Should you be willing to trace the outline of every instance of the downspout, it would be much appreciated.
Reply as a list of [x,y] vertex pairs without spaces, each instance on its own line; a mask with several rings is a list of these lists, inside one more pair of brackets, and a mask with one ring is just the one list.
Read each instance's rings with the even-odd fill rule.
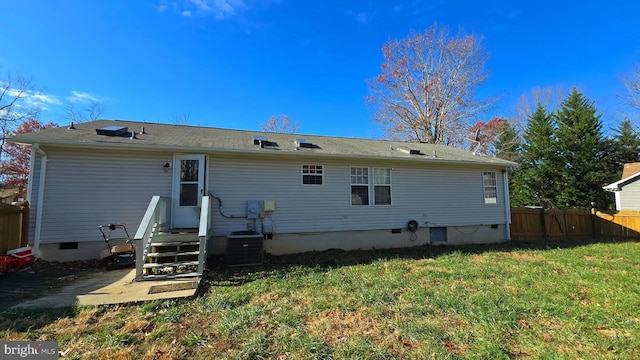
[[[40,170],[38,186],[38,190],[37,203],[35,224],[34,239],[34,257],[37,258],[39,257],[39,249],[41,238],[41,231],[43,208],[43,204],[45,184],[47,163],[47,154],[40,148],[38,143],[33,144],[33,149],[41,155]],[[32,157],[32,161],[35,163],[34,157]],[[33,189],[33,187],[30,183],[30,188]]]
[[507,241],[511,241],[510,226],[511,221],[510,214],[510,203],[509,192],[508,173],[507,169],[502,171],[503,176],[504,198],[505,213],[506,227]]
[[619,186],[616,190],[614,190],[615,199],[616,211],[618,211],[622,210],[621,194],[621,190]]

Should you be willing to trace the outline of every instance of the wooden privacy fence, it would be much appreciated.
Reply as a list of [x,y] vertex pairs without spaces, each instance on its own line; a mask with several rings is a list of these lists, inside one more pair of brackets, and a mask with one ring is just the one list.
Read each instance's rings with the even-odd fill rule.
[[597,212],[596,215],[598,220],[597,224],[596,233],[599,237],[628,238],[635,239],[640,239],[640,211],[623,210],[621,211],[608,213],[602,212]]
[[0,255],[4,255],[7,250],[23,247],[27,245],[28,238],[29,218],[29,205],[25,202],[24,204],[14,205],[0,203]]
[[623,238],[640,239],[640,211],[622,211],[609,213],[601,212],[594,213],[585,209],[549,209],[511,208],[511,235],[513,240],[558,239],[581,238]]

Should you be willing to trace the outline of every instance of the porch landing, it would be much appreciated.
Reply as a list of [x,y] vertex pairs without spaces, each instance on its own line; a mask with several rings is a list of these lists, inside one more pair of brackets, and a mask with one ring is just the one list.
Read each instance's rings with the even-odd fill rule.
[[175,279],[163,281],[134,281],[136,268],[129,269],[119,269],[91,274],[56,291],[55,293],[21,303],[14,307],[40,307],[47,308],[80,305],[101,305],[148,301],[152,300],[191,297],[195,295],[201,278]]

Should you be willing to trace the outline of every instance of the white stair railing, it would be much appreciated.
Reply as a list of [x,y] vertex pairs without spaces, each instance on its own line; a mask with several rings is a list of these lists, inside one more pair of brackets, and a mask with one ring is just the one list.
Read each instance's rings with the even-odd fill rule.
[[134,238],[136,247],[136,280],[142,279],[144,269],[142,269],[150,246],[151,240],[155,234],[168,228],[170,219],[170,207],[171,199],[167,197],[157,196],[153,196],[137,231]]

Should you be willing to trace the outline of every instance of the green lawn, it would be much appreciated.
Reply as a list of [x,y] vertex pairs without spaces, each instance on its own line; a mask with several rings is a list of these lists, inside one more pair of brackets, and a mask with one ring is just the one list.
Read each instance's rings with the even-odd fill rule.
[[479,359],[539,358],[568,359],[640,359],[640,242],[578,243],[574,242],[530,243],[516,243],[487,246],[446,247],[422,247],[414,249],[346,252],[334,251],[270,258],[264,267],[230,270],[213,265],[203,283],[201,294],[195,299],[160,301],[136,305],[34,310],[4,310],[0,315],[0,340],[58,340],[66,358],[99,359],[179,359],[186,358],[209,359],[227,358],[232,359]]

